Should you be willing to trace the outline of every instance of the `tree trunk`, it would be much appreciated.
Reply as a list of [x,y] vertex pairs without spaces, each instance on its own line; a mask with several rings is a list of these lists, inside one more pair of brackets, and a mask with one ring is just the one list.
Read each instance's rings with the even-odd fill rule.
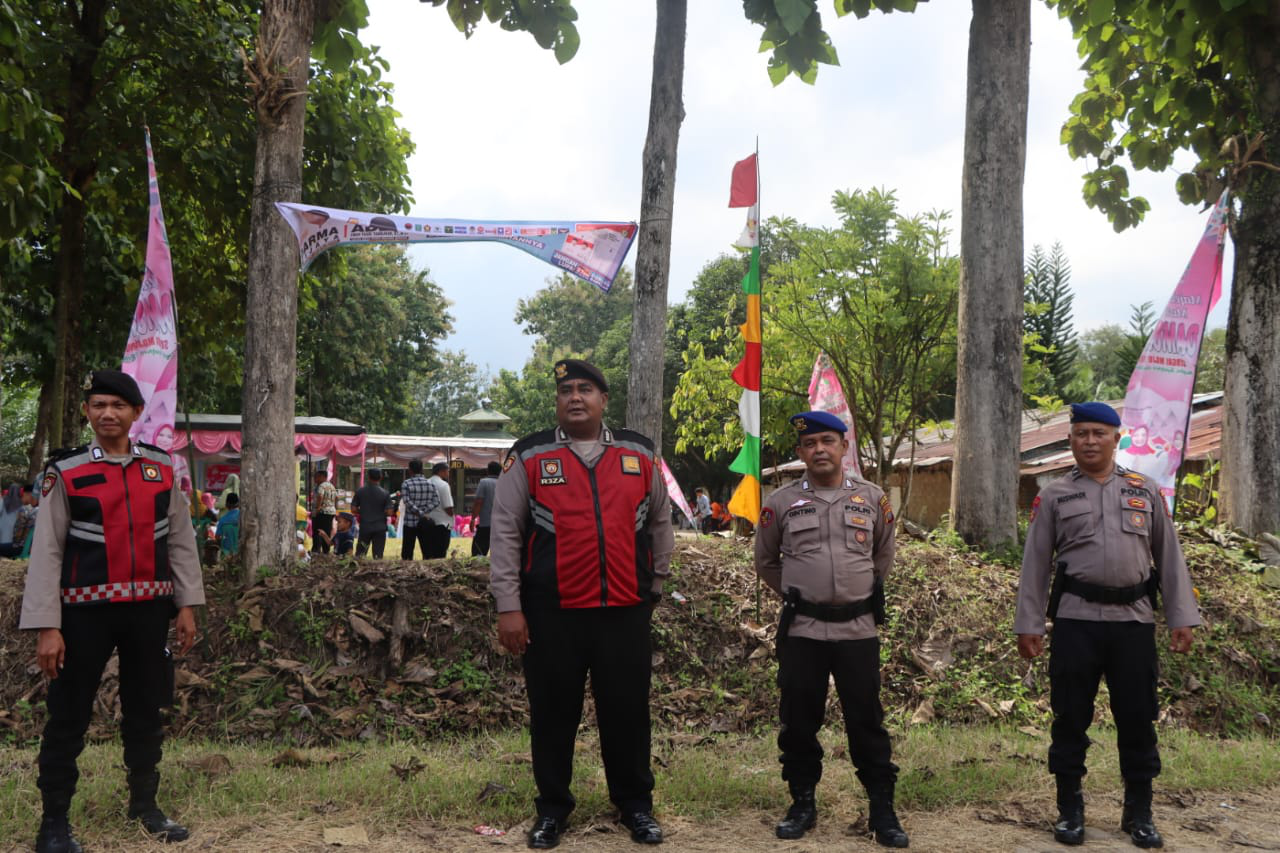
[[54,398],[54,386],[51,379],[42,385],[37,408],[37,419],[31,448],[28,455],[27,482],[35,482],[43,466],[46,455]]
[[662,388],[672,224],[679,130],[684,115],[682,96],[687,10],[687,0],[657,0],[657,10],[649,121],[643,157],[641,212],[638,240],[626,418],[627,426],[649,437],[661,453],[664,394]]
[[308,64],[316,13],[315,0],[267,0],[261,14],[258,47],[250,70],[251,92],[258,123],[247,286],[245,360],[242,406],[242,503],[241,554],[248,584],[252,582],[260,565],[278,566],[294,559],[296,482],[294,448],[298,252],[295,237],[273,205],[277,201],[300,202]]
[[961,235],[962,265],[959,298],[956,414],[956,438],[951,497],[952,525],[967,543],[989,547],[1017,540],[1016,512],[1021,416],[1021,342],[1023,319],[1023,190],[1030,45],[1030,0],[974,0],[969,43]]
[[[1280,366],[1280,194],[1280,173],[1255,167],[1247,172],[1248,183],[1242,194],[1241,213],[1233,231],[1235,263],[1226,341],[1225,415],[1222,446],[1223,501],[1227,523],[1252,535],[1280,531]],[[1268,141],[1263,156],[1273,164],[1280,162],[1280,8],[1272,8],[1270,27],[1257,27],[1248,36],[1258,118]]]
[[106,39],[104,0],[88,0],[74,16],[74,26],[79,37],[68,58],[68,99],[61,112],[64,127],[63,142],[56,159],[63,181],[79,194],[64,193],[59,219],[59,236],[55,296],[55,339],[53,388],[55,395],[52,405],[49,432],[50,445],[58,447],[76,444],[82,430],[79,409],[85,368],[80,317],[85,285],[86,224],[88,195],[97,171],[97,161],[84,150],[94,146],[88,127],[94,97],[98,84],[94,71],[100,51]]

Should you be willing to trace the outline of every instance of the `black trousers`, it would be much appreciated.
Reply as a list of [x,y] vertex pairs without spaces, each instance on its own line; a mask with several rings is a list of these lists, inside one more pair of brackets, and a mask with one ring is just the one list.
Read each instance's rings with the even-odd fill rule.
[[432,559],[444,558],[448,552],[451,539],[451,527],[434,523],[425,519],[422,523],[428,530],[426,541],[431,549],[429,553],[424,545],[424,557]]
[[829,679],[833,675],[843,713],[850,755],[860,781],[867,787],[896,782],[898,767],[892,762],[890,737],[883,725],[884,712],[879,698],[880,682],[879,637],[856,640],[824,641],[788,636],[779,645],[780,731],[778,739],[784,778],[792,788],[812,788],[821,780],[823,751],[816,735],[824,722]]
[[1049,772],[1079,778],[1086,774],[1085,757],[1090,741],[1086,732],[1093,719],[1095,698],[1101,677],[1106,677],[1116,729],[1121,772],[1126,781],[1145,781],[1155,778],[1161,769],[1154,723],[1158,715],[1157,686],[1158,666],[1153,625],[1136,622],[1099,622],[1058,618],[1052,632],[1049,664],[1053,720],[1049,753]]
[[478,526],[475,530],[471,552],[472,556],[488,555],[490,547],[490,534],[491,528],[488,526]]
[[404,525],[403,536],[401,544],[401,560],[413,560],[415,544],[419,546],[423,559],[429,558],[430,552],[429,532],[432,525],[428,519],[422,519],[414,526]]
[[575,741],[582,714],[586,679],[589,674],[595,706],[603,761],[610,799],[623,814],[652,810],[653,775],[650,764],[651,605],[630,607],[541,610],[526,610],[530,642],[523,659],[529,701],[533,770],[538,793],[535,803],[538,815],[566,819],[576,804],[570,790]]
[[330,553],[331,546],[320,534],[321,530],[332,536],[334,515],[330,514],[317,513],[313,514],[313,535],[312,552]]
[[132,775],[151,772],[161,760],[163,735],[160,707],[166,692],[168,660],[163,656],[170,622],[176,611],[169,598],[144,602],[62,606],[61,629],[66,649],[64,669],[49,685],[47,701],[48,715],[38,759],[37,785],[47,801],[68,804],[79,777],[76,761],[82,750],[102,672],[113,651],[119,652],[119,693],[122,709],[121,733],[124,763]]
[[386,529],[375,532],[367,532],[362,528],[357,542],[356,557],[364,557],[368,552],[372,543],[373,558],[378,559],[383,559],[387,534]]

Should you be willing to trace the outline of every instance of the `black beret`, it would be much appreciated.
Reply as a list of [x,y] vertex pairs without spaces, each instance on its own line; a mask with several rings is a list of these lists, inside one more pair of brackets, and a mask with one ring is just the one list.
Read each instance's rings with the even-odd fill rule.
[[1089,422],[1100,423],[1116,427],[1121,425],[1120,417],[1114,408],[1104,402],[1089,402],[1083,403],[1071,404],[1071,414],[1070,423]]
[[796,428],[797,434],[802,436],[821,432],[832,431],[842,434],[847,433],[847,426],[840,418],[827,412],[819,411],[810,411],[794,415],[788,420]]
[[107,369],[94,371],[90,374],[83,387],[85,401],[95,394],[110,395],[120,397],[132,406],[142,406],[145,402],[138,386],[133,377],[121,371]]
[[563,381],[571,379],[582,379],[592,382],[604,393],[608,393],[608,385],[602,372],[593,365],[583,360],[575,359],[563,359],[555,363],[554,370],[554,375],[557,385]]

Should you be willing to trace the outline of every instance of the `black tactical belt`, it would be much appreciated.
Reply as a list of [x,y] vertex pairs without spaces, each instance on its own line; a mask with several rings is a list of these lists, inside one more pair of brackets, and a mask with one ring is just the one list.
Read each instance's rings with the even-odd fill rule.
[[1152,594],[1157,584],[1154,576],[1143,582],[1129,587],[1110,587],[1088,583],[1064,575],[1062,589],[1092,603],[1125,605],[1133,603]]
[[839,605],[827,605],[807,602],[802,600],[795,603],[795,610],[797,614],[809,617],[824,622],[845,622],[873,612],[870,597],[851,604]]

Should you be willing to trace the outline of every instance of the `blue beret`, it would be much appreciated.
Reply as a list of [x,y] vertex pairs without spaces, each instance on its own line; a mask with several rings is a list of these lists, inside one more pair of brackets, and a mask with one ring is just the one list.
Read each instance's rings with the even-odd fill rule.
[[821,411],[810,411],[791,416],[789,420],[800,436],[829,431],[833,431],[843,434],[847,432],[847,427],[841,419],[834,415]]
[[1114,408],[1104,402],[1090,402],[1086,403],[1071,404],[1071,423],[1086,422],[1100,423],[1116,427],[1121,425],[1120,417]]

